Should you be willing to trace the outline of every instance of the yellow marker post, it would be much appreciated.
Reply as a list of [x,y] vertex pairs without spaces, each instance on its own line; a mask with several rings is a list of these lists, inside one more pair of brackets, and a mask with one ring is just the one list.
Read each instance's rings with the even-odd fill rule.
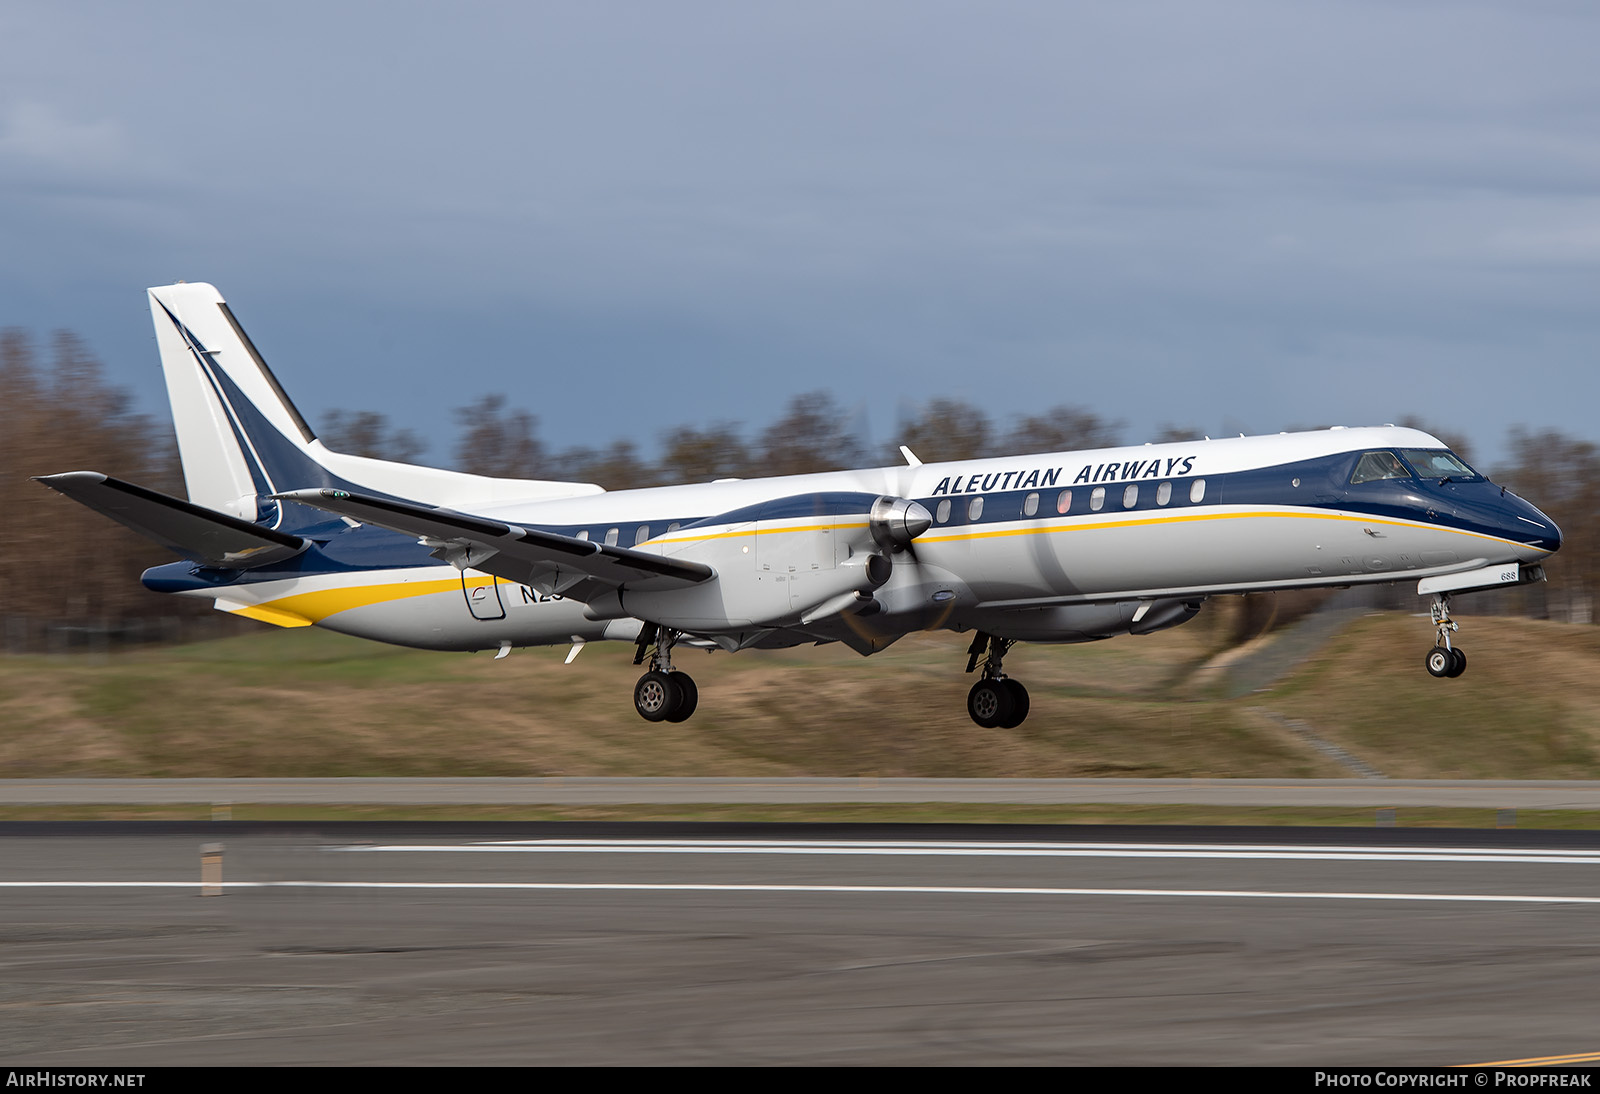
[[224,845],[220,843],[201,844],[201,896],[222,896],[222,870]]

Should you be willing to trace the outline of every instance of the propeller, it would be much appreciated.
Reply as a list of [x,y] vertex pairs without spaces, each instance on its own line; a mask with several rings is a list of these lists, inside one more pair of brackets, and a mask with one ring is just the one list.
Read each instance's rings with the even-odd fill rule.
[[893,553],[912,552],[912,560],[916,561],[912,542],[932,525],[933,517],[921,503],[904,498],[885,495],[876,499],[869,510],[869,529],[874,540],[885,550]]
[[[875,557],[882,560],[887,571],[891,555],[902,555],[913,565],[920,564],[914,546],[914,540],[932,526],[933,519],[927,508],[915,501],[903,497],[884,495],[877,498],[869,509],[868,527],[874,541],[884,553]],[[843,622],[860,637],[876,646],[880,639],[888,636],[874,624],[872,614],[850,614],[843,617]]]

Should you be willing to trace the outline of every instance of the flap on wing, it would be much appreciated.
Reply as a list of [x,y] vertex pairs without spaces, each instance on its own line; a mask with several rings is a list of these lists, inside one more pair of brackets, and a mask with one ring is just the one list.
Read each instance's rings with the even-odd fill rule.
[[273,530],[91,470],[36,477],[38,481],[181,555],[209,566],[232,569],[251,569],[282,561],[301,552],[308,542],[300,537]]
[[[714,578],[715,570],[702,563],[672,559],[644,551],[613,546],[440,509],[331,489],[307,489],[276,495],[279,499],[302,503],[373,525],[446,543],[465,544],[495,552],[495,556],[479,562],[476,550],[468,561],[471,567],[527,584],[550,584],[552,574],[558,572],[610,587],[648,582],[654,587],[695,584]],[[585,592],[566,585],[573,597],[583,600]]]

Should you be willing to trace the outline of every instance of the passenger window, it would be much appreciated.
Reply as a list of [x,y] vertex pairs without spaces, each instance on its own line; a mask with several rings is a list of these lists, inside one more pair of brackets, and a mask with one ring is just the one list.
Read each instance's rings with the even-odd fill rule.
[[1090,503],[1091,511],[1100,511],[1103,507],[1105,499],[1105,487],[1095,487],[1091,494]]
[[947,522],[949,518],[951,509],[951,504],[950,500],[946,499],[940,502],[936,510],[936,521],[941,524]]
[[605,533],[604,542],[607,545],[616,545],[618,541],[619,531],[618,527],[612,527]]
[[681,526],[679,522],[672,522],[667,527],[666,532],[669,534],[678,530]]
[[1137,502],[1139,490],[1137,484],[1130,484],[1125,488],[1123,502],[1125,508],[1133,508]]
[[1036,493],[1030,493],[1024,498],[1023,509],[1023,516],[1032,517],[1037,513],[1039,501],[1039,495]]
[[637,545],[648,539],[650,534],[650,526],[646,524],[639,527],[634,538],[634,544]]
[[1161,482],[1158,487],[1156,497],[1156,501],[1159,506],[1166,506],[1170,500],[1172,491],[1172,486],[1171,482]]
[[1206,482],[1203,478],[1194,480],[1191,485],[1189,496],[1191,503],[1199,503],[1204,499]]
[[1364,454],[1358,462],[1351,476],[1350,483],[1355,484],[1379,480],[1412,477],[1409,471],[1396,455],[1387,451],[1372,451]]
[[968,508],[968,517],[969,521],[974,522],[978,521],[981,516],[983,509],[983,498],[981,496],[973,498]]
[[1057,508],[1058,514],[1065,514],[1069,512],[1072,498],[1072,494],[1070,490],[1062,490],[1058,496],[1057,503]]
[[589,538],[589,532],[586,528],[576,533],[576,539],[587,541]]

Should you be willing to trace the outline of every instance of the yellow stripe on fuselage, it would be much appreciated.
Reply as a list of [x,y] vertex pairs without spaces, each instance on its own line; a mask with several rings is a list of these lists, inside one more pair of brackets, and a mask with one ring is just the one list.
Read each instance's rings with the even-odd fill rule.
[[[696,543],[719,539],[757,535],[758,530],[747,528],[743,530],[688,536],[671,535],[653,538],[644,542],[641,546]],[[797,525],[774,528],[760,528],[758,534],[767,535],[808,531],[828,531],[864,529],[870,526],[865,522],[837,525],[831,524]]]
[[[1036,522],[1025,526],[976,531],[950,531],[940,534],[925,533],[916,539],[918,545],[959,541],[1207,521],[1264,518],[1300,518],[1443,531],[1518,547],[1533,547],[1528,544],[1482,533],[1428,523],[1341,513],[1333,513],[1318,509],[1284,509],[1237,512],[1171,512],[1130,519],[1111,514],[1093,520],[1080,517],[1040,518],[1018,518]],[[747,529],[691,536],[662,537],[646,541],[646,545],[685,544],[759,534],[756,529]],[[758,530],[760,534],[867,528],[866,522],[846,525],[798,525]]]
[[224,608],[229,613],[286,628],[312,626],[315,620],[297,614],[270,607],[244,605]]
[[1308,510],[1266,510],[1228,513],[1175,513],[1135,519],[1102,519],[1092,522],[1072,522],[1058,521],[1051,525],[1000,529],[975,532],[954,532],[943,535],[924,535],[917,538],[917,545],[934,543],[1040,534],[1046,534],[1204,521],[1267,518],[1289,518],[1337,521],[1449,532],[1519,547],[1533,546],[1504,538],[1455,528],[1419,522]]
[[[1236,512],[1176,512],[1130,519],[1113,516],[1091,521],[1080,518],[1064,518],[1026,526],[919,536],[918,545],[928,544],[1205,521],[1274,518],[1313,519],[1442,531],[1522,548],[1533,546],[1481,533],[1419,522],[1320,511],[1291,509]],[[351,609],[458,589],[463,584],[458,578],[354,585],[296,594],[256,605],[225,608],[236,614],[286,627],[306,626]],[[647,545],[686,544],[758,534],[756,529],[649,540]],[[767,534],[867,528],[866,522],[846,525],[797,525],[759,529],[759,534]],[[468,589],[493,584],[499,579],[484,575],[465,579]]]
[[[291,595],[257,605],[229,610],[236,614],[287,627],[311,625],[346,610],[460,589],[463,583],[459,578],[346,586]],[[473,588],[494,584],[498,579],[485,575],[465,578],[466,588]]]

